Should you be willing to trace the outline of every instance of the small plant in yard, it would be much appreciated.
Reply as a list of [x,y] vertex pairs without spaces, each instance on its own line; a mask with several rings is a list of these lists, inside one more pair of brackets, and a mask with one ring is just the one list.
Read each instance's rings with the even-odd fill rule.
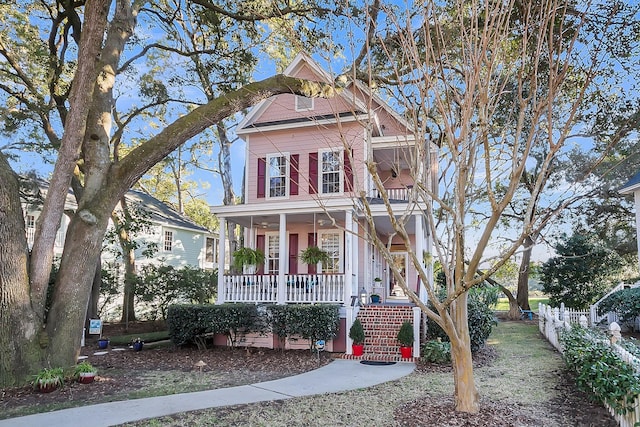
[[33,385],[37,389],[45,391],[51,391],[63,385],[64,381],[64,372],[63,368],[45,368],[41,370],[38,374],[34,375]]
[[349,331],[349,337],[353,342],[353,343],[357,345],[361,345],[365,342],[365,337],[364,330],[361,323],[359,319],[355,319],[355,320],[351,327]]
[[429,341],[423,345],[422,350],[422,357],[425,361],[433,363],[442,364],[449,363],[451,360],[451,351],[449,342],[444,342],[439,339]]
[[405,347],[409,347],[413,346],[414,339],[413,326],[410,322],[404,321],[397,335],[397,338],[401,345]]
[[74,371],[74,377],[78,381],[82,383],[89,383],[93,382],[94,378],[97,373],[97,369],[87,361],[83,361],[75,366]]

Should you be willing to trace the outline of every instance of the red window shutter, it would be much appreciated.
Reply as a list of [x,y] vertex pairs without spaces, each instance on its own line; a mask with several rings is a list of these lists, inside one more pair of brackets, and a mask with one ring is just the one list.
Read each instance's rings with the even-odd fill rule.
[[318,153],[309,153],[309,194],[316,194],[318,186]]
[[348,152],[349,152],[349,148],[344,151],[344,191],[348,192],[353,190],[353,172]]
[[[265,235],[257,235],[256,238],[256,248],[264,253],[265,253]],[[265,274],[264,273],[264,265],[259,265],[256,270],[256,274],[261,275]]]
[[294,275],[298,274],[298,234],[293,233],[289,235],[289,274]]
[[299,154],[295,154],[290,156],[290,195],[298,195],[299,169]]
[[266,158],[258,158],[257,177],[257,198],[265,198],[266,180]]
[[[308,233],[308,246],[316,246],[317,244],[317,238],[316,233]],[[317,272],[317,266],[315,265],[310,265],[309,263],[308,268],[308,274],[316,274]]]

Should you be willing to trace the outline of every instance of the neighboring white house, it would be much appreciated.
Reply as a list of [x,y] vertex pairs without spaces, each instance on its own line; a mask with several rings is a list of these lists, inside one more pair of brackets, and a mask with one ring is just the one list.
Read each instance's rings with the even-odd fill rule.
[[638,172],[626,183],[618,191],[623,194],[633,194],[634,196],[635,215],[638,250],[638,255],[639,259],[638,262],[640,268],[640,172]]
[[[157,199],[144,193],[134,190],[130,190],[125,196],[129,206],[141,208],[148,214],[147,220],[151,223],[148,231],[141,235],[135,237],[140,246],[136,251],[136,262],[139,267],[149,264],[163,264],[178,267],[189,266],[207,269],[217,268],[218,244],[217,236],[204,227],[196,224],[191,220]],[[35,225],[40,212],[39,203],[25,201],[23,207],[27,239],[30,249],[32,245],[35,233]],[[63,215],[54,246],[54,257],[61,257],[64,245],[64,240],[70,220],[67,215]],[[73,194],[69,191],[65,205],[65,212],[74,212],[77,206]],[[142,251],[146,249],[149,243],[154,243],[158,250],[152,258],[143,257]],[[108,247],[103,252],[103,263],[112,263],[115,259]],[[40,182],[40,191],[46,195],[47,182]]]

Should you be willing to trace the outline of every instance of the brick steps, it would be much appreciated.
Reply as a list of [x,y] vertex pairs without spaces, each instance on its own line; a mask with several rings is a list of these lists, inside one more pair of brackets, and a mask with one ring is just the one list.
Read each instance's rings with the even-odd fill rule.
[[413,321],[413,310],[411,305],[396,305],[370,304],[360,308],[357,317],[362,324],[365,333],[364,352],[363,356],[344,355],[344,358],[349,359],[379,361],[413,361],[414,358],[403,359],[400,354],[399,345],[397,338],[397,334],[402,324],[405,320],[411,322]]

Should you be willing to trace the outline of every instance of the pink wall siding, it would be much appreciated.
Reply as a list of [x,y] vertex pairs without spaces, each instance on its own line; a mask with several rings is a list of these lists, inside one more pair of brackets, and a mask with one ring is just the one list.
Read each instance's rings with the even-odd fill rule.
[[[248,175],[246,184],[248,193],[247,203],[264,203],[266,199],[257,197],[257,168],[258,158],[265,157],[271,154],[286,153],[299,155],[299,195],[288,197],[292,200],[305,200],[316,199],[317,195],[309,195],[309,153],[316,153],[320,150],[327,149],[342,149],[342,138],[351,145],[356,159],[352,165],[353,172],[358,178],[353,181],[356,188],[362,185],[365,172],[363,163],[364,157],[364,130],[355,122],[342,127],[341,134],[335,127],[320,129],[314,126],[305,128],[269,132],[251,135],[248,144],[248,156],[247,165]],[[325,197],[332,197],[330,194]]]
[[[282,94],[272,99],[270,106],[254,121],[257,123],[271,122],[304,117],[313,117],[338,114],[337,113],[353,111],[353,107],[342,97],[338,97],[329,99],[317,98],[313,99],[313,110],[296,111],[295,106],[295,100],[296,96],[292,94]],[[312,79],[314,77],[307,77]]]

